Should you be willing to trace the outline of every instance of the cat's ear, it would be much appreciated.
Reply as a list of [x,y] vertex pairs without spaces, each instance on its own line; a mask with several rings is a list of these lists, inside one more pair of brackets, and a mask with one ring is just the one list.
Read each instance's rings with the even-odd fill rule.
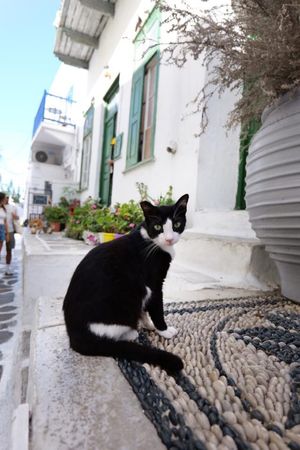
[[156,207],[149,202],[147,201],[143,201],[139,203],[143,211],[145,217],[156,216],[157,214],[157,212]]
[[179,199],[174,206],[175,213],[174,214],[174,215],[178,213],[186,213],[188,200],[189,200],[189,196],[190,195],[186,194],[179,198]]

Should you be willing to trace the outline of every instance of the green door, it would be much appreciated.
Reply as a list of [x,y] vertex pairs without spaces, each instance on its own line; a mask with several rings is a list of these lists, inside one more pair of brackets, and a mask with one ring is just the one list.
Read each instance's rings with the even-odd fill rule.
[[116,121],[117,113],[115,109],[112,113],[107,111],[104,129],[104,135],[102,155],[101,169],[100,174],[100,199],[101,203],[106,205],[110,205],[111,201],[112,186],[113,178],[113,167],[114,151],[115,137]]

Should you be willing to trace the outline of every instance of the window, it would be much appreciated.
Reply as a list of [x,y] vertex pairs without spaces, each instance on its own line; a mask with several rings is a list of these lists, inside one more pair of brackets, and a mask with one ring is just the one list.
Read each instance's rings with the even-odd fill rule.
[[139,144],[138,155],[138,161],[146,160],[151,158],[151,137],[153,129],[154,122],[155,102],[155,89],[156,75],[158,59],[156,54],[145,67],[144,80],[143,99],[142,104],[141,123]]
[[127,168],[143,161],[151,159],[153,154],[155,119],[157,80],[159,60],[157,52],[146,64],[141,67],[134,73],[132,82],[131,105],[130,110],[129,133],[127,160]]
[[87,111],[84,125],[83,140],[82,153],[81,172],[80,185],[80,189],[83,190],[88,188],[89,177],[90,163],[92,143],[93,120],[94,114],[94,108],[92,107]]
[[126,166],[129,168],[143,161],[150,160],[153,156],[155,128],[156,101],[159,64],[160,19],[160,10],[154,7],[144,24],[134,40],[135,48],[135,64],[140,67],[133,73],[132,84],[130,112]]

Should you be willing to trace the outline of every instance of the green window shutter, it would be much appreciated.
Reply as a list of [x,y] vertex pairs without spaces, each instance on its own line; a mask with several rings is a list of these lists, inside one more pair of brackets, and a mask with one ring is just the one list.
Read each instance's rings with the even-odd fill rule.
[[116,137],[116,141],[114,149],[114,159],[116,159],[120,157],[121,156],[122,146],[123,137],[123,133],[121,133]]
[[129,127],[129,132],[127,154],[127,167],[131,166],[137,163],[138,159],[139,138],[140,130],[140,126],[142,103],[143,92],[144,72],[144,66],[142,66],[134,73],[132,81],[131,100],[130,110]]
[[92,142],[93,124],[94,116],[94,106],[92,105],[88,110],[85,115],[85,119],[83,132],[82,155],[81,161],[80,180],[80,191],[88,188],[89,179],[90,163],[91,152]]
[[247,125],[242,126],[240,138],[240,156],[239,161],[238,184],[235,208],[237,210],[242,210],[246,209],[245,195],[246,185],[245,178],[246,180],[246,163],[248,154],[248,150],[252,139],[255,134],[261,126],[261,121],[256,119],[252,119]]

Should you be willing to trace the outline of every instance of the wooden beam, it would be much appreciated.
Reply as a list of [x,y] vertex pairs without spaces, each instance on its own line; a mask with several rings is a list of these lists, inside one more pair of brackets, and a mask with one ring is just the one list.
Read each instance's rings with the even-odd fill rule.
[[89,67],[89,62],[85,60],[80,59],[66,55],[62,54],[58,52],[54,52],[55,56],[57,56],[60,60],[66,64],[81,68],[88,69]]
[[98,48],[98,38],[93,37],[84,33],[65,27],[60,27],[61,31],[65,33],[73,42],[75,42],[86,45],[93,48]]
[[79,1],[82,5],[100,12],[104,15],[107,15],[112,17],[114,16],[115,4],[113,3],[108,3],[107,1],[101,0],[79,0]]

